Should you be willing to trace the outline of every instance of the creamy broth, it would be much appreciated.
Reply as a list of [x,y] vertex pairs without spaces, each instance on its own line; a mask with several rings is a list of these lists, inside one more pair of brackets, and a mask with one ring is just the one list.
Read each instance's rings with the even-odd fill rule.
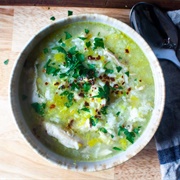
[[48,147],[55,152],[75,160],[88,161],[93,161],[107,158],[116,154],[124,151],[137,140],[145,128],[151,116],[154,105],[154,83],[150,66],[147,59],[136,43],[119,30],[100,23],[90,22],[81,22],[65,26],[59,30],[51,34],[39,44],[38,44],[29,57],[24,68],[25,76],[25,87],[23,91],[24,101],[29,102],[29,107],[32,117],[27,121],[34,134]]

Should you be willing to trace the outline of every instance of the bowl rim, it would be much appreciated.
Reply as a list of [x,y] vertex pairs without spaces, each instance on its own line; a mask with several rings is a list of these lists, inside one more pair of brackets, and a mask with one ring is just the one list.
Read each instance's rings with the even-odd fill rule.
[[[44,27],[35,35],[30,39],[19,54],[14,64],[10,79],[9,86],[9,100],[11,107],[11,111],[13,115],[13,118],[17,126],[19,131],[23,136],[25,140],[32,148],[35,152],[39,154],[47,160],[55,164],[60,166],[65,169],[69,169],[77,171],[96,171],[108,169],[120,164],[126,161],[137,154],[139,152],[146,146],[151,139],[155,133],[160,123],[162,116],[164,108],[165,100],[165,85],[162,70],[158,61],[152,50],[142,37],[134,30],[129,26],[123,22],[114,18],[105,15],[99,14],[81,14],[65,17],[67,18],[62,18],[51,24]],[[36,44],[48,34],[58,27],[58,26],[62,27],[68,24],[76,22],[85,22],[97,22],[108,25],[120,30],[132,39],[140,48],[144,54],[147,58],[151,68],[154,80],[155,90],[160,93],[155,93],[154,107],[152,115],[146,128],[140,137],[136,141],[133,145],[132,145],[124,152],[118,154],[108,159],[90,162],[77,162],[74,164],[74,160],[69,159],[58,155],[54,153],[38,141],[35,137],[32,139],[33,135],[24,120],[22,112],[20,108],[20,97],[18,97],[18,87],[20,75],[25,61],[28,53],[33,49],[34,44]]]

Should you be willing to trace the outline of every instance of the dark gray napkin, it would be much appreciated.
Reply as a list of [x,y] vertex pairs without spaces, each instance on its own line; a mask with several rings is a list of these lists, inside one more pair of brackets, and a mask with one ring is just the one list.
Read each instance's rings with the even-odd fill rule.
[[[162,68],[165,80],[166,92],[166,96],[165,107],[161,123],[155,135],[157,151],[161,167],[161,171],[162,179],[165,180],[173,180],[180,179],[180,69],[175,66],[174,64],[169,61],[165,60],[160,60],[160,64]],[[176,25],[179,26],[179,33],[180,31],[180,10],[176,11],[174,11],[168,12],[168,14]],[[178,55],[180,58],[180,51],[179,49]]]

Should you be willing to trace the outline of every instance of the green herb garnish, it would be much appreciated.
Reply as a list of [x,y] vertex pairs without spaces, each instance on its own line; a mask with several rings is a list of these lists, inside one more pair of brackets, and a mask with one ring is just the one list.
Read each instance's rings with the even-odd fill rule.
[[141,128],[141,126],[137,126],[139,127],[133,129],[133,132],[138,135]]
[[86,46],[88,49],[91,45],[91,42],[89,41],[87,43],[86,41]]
[[53,74],[51,75],[56,76],[60,71],[60,69],[54,67],[49,65],[51,63],[51,59],[49,59],[47,63],[46,63],[44,67],[46,71],[47,74]]
[[46,105],[45,103],[39,103],[35,102],[37,103],[32,103],[31,105],[35,111],[37,113],[42,116],[44,115],[44,113]]
[[48,48],[44,48],[43,50],[44,54],[47,54],[48,52]]
[[89,82],[85,82],[83,85],[83,89],[86,93],[87,92],[90,90],[91,87],[91,84]]
[[100,111],[102,114],[106,115],[107,113],[107,107],[109,106],[103,106]]
[[66,51],[63,47],[59,46],[54,47],[52,48],[53,50],[57,50],[57,51],[65,54],[65,56],[67,52]]
[[86,40],[88,38],[84,37],[77,37],[82,40]]
[[53,16],[49,19],[53,21],[55,20],[55,17]]
[[91,116],[90,119],[90,123],[92,126],[96,126],[96,125],[98,122],[98,118],[96,118],[93,116]]
[[89,112],[91,111],[87,108],[85,107],[80,110],[82,110],[88,112]]
[[66,40],[72,38],[72,35],[70,33],[66,32],[64,32],[66,36],[65,38]]
[[121,149],[117,147],[113,147],[114,150],[121,151]]
[[120,66],[116,67],[117,71],[118,72],[119,72],[123,69],[121,68],[123,67]]
[[63,96],[67,96],[68,102],[65,103],[65,106],[69,108],[69,107],[73,105],[74,94],[73,93],[66,90],[67,91],[65,91],[59,95]]
[[110,87],[108,83],[107,83],[102,87],[104,88],[100,87],[99,87],[98,91],[98,95],[92,97],[104,98],[108,100],[109,102],[110,96],[109,98],[110,94]]
[[73,15],[73,11],[68,10],[68,16],[69,16]]
[[119,115],[120,115],[120,111],[116,113],[117,118]]
[[73,46],[73,47],[69,49],[68,54],[69,52],[72,56],[73,55],[77,53],[76,48],[76,46]]
[[78,84],[78,83],[73,82],[71,85],[71,90],[75,91],[73,90],[77,89],[78,90],[80,88]]
[[9,59],[6,59],[4,62],[5,65],[8,65],[9,61]]
[[85,29],[85,33],[88,34],[89,32],[89,30],[87,29]]
[[113,74],[114,70],[110,69],[107,69],[106,67],[105,72],[107,74]]
[[120,126],[118,131],[118,135],[119,137],[121,133],[125,133],[123,134],[125,135],[127,140],[132,143],[134,143],[135,135],[135,133],[134,132],[130,132],[125,128],[121,126]]
[[97,38],[97,36],[94,40],[94,49],[97,49],[99,47],[104,48],[104,43],[102,38]]
[[114,138],[114,136],[115,135],[111,134],[111,138]]
[[105,133],[109,132],[103,127],[100,127],[99,130],[104,133]]
[[126,72],[125,73],[129,78],[129,71],[128,71]]

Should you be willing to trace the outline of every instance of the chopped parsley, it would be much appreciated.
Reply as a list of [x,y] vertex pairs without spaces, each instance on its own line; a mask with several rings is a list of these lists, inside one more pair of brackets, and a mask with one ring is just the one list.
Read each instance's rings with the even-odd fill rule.
[[105,71],[106,74],[113,74],[114,72],[114,70],[106,68]]
[[50,66],[50,64],[52,60],[50,58],[46,64],[45,63],[44,69],[45,69],[47,74],[53,74],[51,75],[56,76],[60,71],[61,70],[52,66]]
[[59,95],[63,96],[67,96],[68,102],[65,103],[65,106],[69,108],[69,107],[73,105],[74,95],[73,93],[68,91],[65,91]]
[[120,111],[116,113],[117,118],[119,115],[120,115]]
[[128,71],[126,72],[125,73],[129,78],[129,71]]
[[44,48],[43,50],[44,54],[47,54],[48,52],[48,48]]
[[118,72],[119,72],[123,69],[121,68],[123,67],[120,66],[116,67],[117,71]]
[[114,136],[115,135],[111,134],[111,138],[114,138]]
[[103,115],[106,115],[107,113],[107,107],[109,106],[103,106],[100,111]]
[[69,10],[68,11],[68,16],[69,16],[73,15],[73,11]]
[[35,102],[37,103],[32,103],[31,105],[35,111],[37,113],[42,116],[44,115],[46,104],[44,103],[39,103]]
[[55,21],[56,18],[53,16],[50,18],[50,20]]
[[96,126],[96,125],[98,122],[98,118],[96,118],[93,116],[91,116],[90,119],[90,123],[92,126]]
[[118,136],[120,136],[122,132],[123,134],[124,132],[124,136],[125,135],[127,140],[132,143],[134,143],[135,138],[135,134],[132,130],[132,132],[130,132],[125,128],[121,126],[120,125],[118,132]]
[[87,92],[90,90],[91,87],[91,84],[89,82],[85,82],[83,85],[83,89],[86,93]]
[[104,98],[108,100],[109,102],[110,96],[109,98],[110,94],[110,87],[108,83],[107,83],[102,87],[104,88],[100,87],[98,89],[98,95],[92,97]]
[[72,35],[69,33],[65,31],[64,34],[65,32],[65,38],[66,40],[72,38]]
[[74,91],[76,88],[77,90],[80,89],[80,85],[79,87],[78,83],[73,82],[70,86],[71,86],[71,91],[72,89]]
[[63,47],[59,46],[54,47],[52,48],[53,50],[57,50],[57,51],[65,54],[65,56],[67,52],[66,51]]
[[86,40],[88,38],[84,37],[77,37],[82,40]]
[[97,38],[97,36],[94,40],[94,49],[97,49],[99,47],[104,48],[104,42],[102,38]]
[[113,147],[114,150],[121,151],[121,148],[115,147]]
[[85,29],[85,33],[88,34],[89,32],[89,30],[87,29]]
[[8,65],[9,61],[9,59],[6,59],[4,62],[5,65]]
[[94,64],[88,64],[88,68],[92,70],[95,70],[96,69],[96,65]]
[[91,42],[89,41],[87,43],[86,41],[86,46],[88,49],[91,45]]
[[139,127],[133,129],[133,132],[138,135],[140,130],[141,130],[141,126],[137,126]]
[[82,108],[81,110],[88,112],[90,112],[90,110],[86,107]]
[[100,127],[99,130],[104,133],[108,133],[108,132],[104,127]]

